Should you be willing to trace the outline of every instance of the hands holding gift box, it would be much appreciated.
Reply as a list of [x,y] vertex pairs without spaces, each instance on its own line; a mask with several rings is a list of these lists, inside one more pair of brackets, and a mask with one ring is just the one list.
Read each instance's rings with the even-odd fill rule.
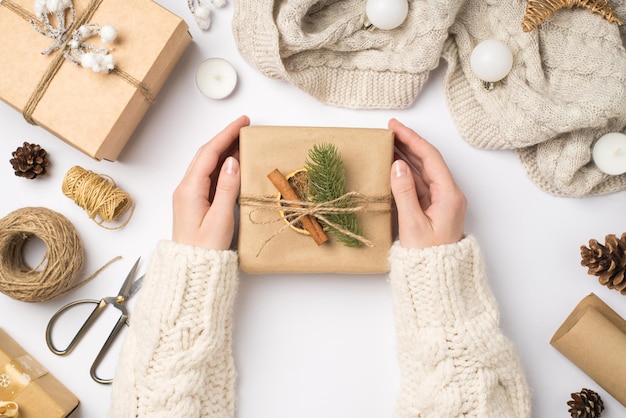
[[[398,212],[399,234],[400,245],[407,248],[422,248],[453,243],[462,239],[466,206],[465,197],[456,184],[441,155],[432,145],[413,131],[393,118],[389,123],[389,128],[395,133],[396,147],[406,157],[407,161],[399,158],[393,164],[391,175],[391,190],[395,199]],[[230,248],[234,230],[234,206],[238,197],[240,184],[238,154],[234,149],[240,129],[249,125],[249,117],[243,116],[230,124],[212,140],[204,145],[194,158],[173,196],[174,214],[173,240],[185,244],[218,250],[225,250]],[[221,165],[219,175],[215,170]]]
[[[398,401],[399,415],[426,416],[503,416],[530,417],[529,391],[513,347],[500,330],[496,304],[485,279],[479,247],[474,237],[464,235],[465,197],[456,184],[441,155],[432,145],[395,119],[388,122],[398,150],[407,160],[387,161],[384,182],[394,195],[398,212],[399,242],[383,249],[388,256],[397,332],[398,357],[403,378]],[[174,215],[172,240],[159,243],[145,277],[135,315],[123,347],[113,387],[113,401],[109,416],[152,416],[158,404],[160,414],[233,417],[235,408],[235,367],[232,352],[232,313],[238,285],[238,253],[229,250],[234,232],[236,203],[245,166],[238,163],[237,137],[248,130],[249,119],[244,116],[233,122],[198,151],[173,196]],[[316,248],[317,244],[307,237],[303,241]],[[258,176],[269,184],[264,172]],[[362,251],[366,248],[351,248],[350,251]]]

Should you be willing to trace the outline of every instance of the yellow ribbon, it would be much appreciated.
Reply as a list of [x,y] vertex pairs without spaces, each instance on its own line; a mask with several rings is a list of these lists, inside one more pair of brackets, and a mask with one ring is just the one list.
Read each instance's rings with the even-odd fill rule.
[[10,401],[6,402],[4,401],[0,401],[0,418],[19,418],[19,408],[17,403]]
[[[48,373],[48,371],[29,354],[25,354],[10,361],[0,369],[0,399],[4,400],[3,404],[13,403],[16,407],[16,415],[17,413],[17,404],[13,401],[31,382]],[[6,404],[6,411],[11,411]],[[13,415],[7,415],[9,416],[13,418]]]

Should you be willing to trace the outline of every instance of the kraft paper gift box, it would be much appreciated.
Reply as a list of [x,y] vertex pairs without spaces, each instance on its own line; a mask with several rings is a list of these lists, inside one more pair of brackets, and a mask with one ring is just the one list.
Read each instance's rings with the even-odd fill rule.
[[626,406],[626,343],[626,321],[592,292],[578,304],[555,333],[550,342],[553,346],[622,404]]
[[77,408],[79,401],[67,388],[52,375],[3,330],[0,328],[0,402],[17,402],[19,413],[19,418],[66,418]]
[[[87,22],[114,26],[117,30],[117,38],[110,44],[103,44],[99,36],[92,36],[84,40],[87,44],[108,49],[115,60],[115,70],[106,74],[94,72],[64,59],[46,87],[42,81],[50,78],[53,61],[67,49],[62,48],[47,55],[41,53],[56,42],[37,32],[29,22],[36,19],[33,0],[0,0],[0,98],[20,112],[31,112],[32,121],[95,159],[115,160],[131,136],[183,53],[191,41],[187,24],[181,19],[151,0],[74,0],[76,23],[88,10],[94,12]],[[31,99],[41,96],[34,107]],[[70,39],[77,22],[67,34]],[[50,23],[57,25],[54,17]]]
[[[388,271],[388,254],[392,241],[392,204],[390,188],[390,168],[393,161],[394,147],[393,132],[385,129],[305,127],[250,126],[241,129],[239,139],[241,176],[240,215],[238,245],[240,270],[250,273],[329,272],[336,273],[383,273]],[[366,200],[370,200],[357,215],[365,239],[371,241],[372,246],[362,245],[358,248],[346,247],[329,234],[329,241],[319,246],[312,237],[294,231],[280,218],[277,190],[266,175],[277,168],[284,175],[304,167],[310,149],[316,144],[330,143],[335,145],[344,163],[347,192],[357,192]],[[259,197],[267,199],[269,203],[259,205],[252,203]],[[274,196],[276,203],[270,201]]]

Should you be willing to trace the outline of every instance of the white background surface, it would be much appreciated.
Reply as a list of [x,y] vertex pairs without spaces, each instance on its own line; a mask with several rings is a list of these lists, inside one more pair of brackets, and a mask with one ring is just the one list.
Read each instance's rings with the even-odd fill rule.
[[[321,104],[289,84],[267,78],[241,60],[231,33],[232,3],[213,14],[213,27],[206,33],[196,28],[184,0],[159,0],[161,4],[188,21],[194,40],[117,162],[96,162],[40,128],[28,125],[20,114],[5,104],[0,104],[1,135],[0,146],[0,217],[25,206],[43,206],[62,213],[72,221],[84,243],[87,262],[81,277],[86,277],[117,254],[125,257],[84,287],[47,303],[32,304],[16,301],[0,293],[0,326],[77,395],[82,402],[75,416],[82,418],[104,418],[109,405],[110,388],[91,381],[88,368],[117,317],[115,311],[108,314],[69,357],[57,357],[47,349],[44,336],[47,321],[58,308],[78,298],[98,298],[115,294],[132,262],[141,255],[143,271],[157,241],[171,237],[171,193],[198,147],[240,114],[250,115],[253,124],[370,127],[385,127],[389,117],[397,117],[439,147],[469,201],[465,230],[477,236],[483,249],[490,283],[501,308],[502,327],[518,349],[532,392],[534,417],[551,418],[568,416],[566,403],[571,393],[587,386],[599,392],[606,403],[605,418],[625,417],[626,409],[553,348],[548,340],[581,298],[593,291],[625,318],[626,298],[598,284],[580,265],[579,247],[593,237],[603,242],[606,234],[624,232],[625,192],[584,199],[556,198],[542,191],[527,178],[514,152],[477,150],[460,138],[446,108],[442,85],[445,62],[433,74],[413,106],[402,111],[371,111],[342,109]],[[400,376],[395,361],[395,338],[390,293],[386,276],[312,275],[273,275],[251,276],[242,273],[235,314],[234,348],[238,375],[237,412],[241,418],[334,417],[391,417]],[[128,226],[118,231],[107,231],[88,219],[87,213],[60,192],[63,176],[74,164],[110,176],[136,200],[136,211]],[[239,73],[239,86],[230,98],[214,102],[200,95],[194,83],[195,70],[204,59],[217,56],[231,61]],[[15,177],[8,160],[23,140],[43,145],[53,159],[49,175],[32,181]],[[114,351],[100,371],[105,376],[112,374],[117,360]]]

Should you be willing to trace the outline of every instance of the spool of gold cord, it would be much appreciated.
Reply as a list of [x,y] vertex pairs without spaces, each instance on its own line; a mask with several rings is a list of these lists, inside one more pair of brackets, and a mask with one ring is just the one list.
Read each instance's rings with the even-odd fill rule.
[[[74,166],[66,173],[62,185],[62,190],[65,195],[86,211],[90,219],[94,220],[97,224],[107,229],[119,229],[125,226],[129,222],[134,210],[134,203],[129,194],[117,187],[116,184],[111,177],[103,176],[78,166]],[[113,227],[105,226],[104,223],[109,223],[120,219],[127,211],[130,211],[126,219],[120,225]]]

